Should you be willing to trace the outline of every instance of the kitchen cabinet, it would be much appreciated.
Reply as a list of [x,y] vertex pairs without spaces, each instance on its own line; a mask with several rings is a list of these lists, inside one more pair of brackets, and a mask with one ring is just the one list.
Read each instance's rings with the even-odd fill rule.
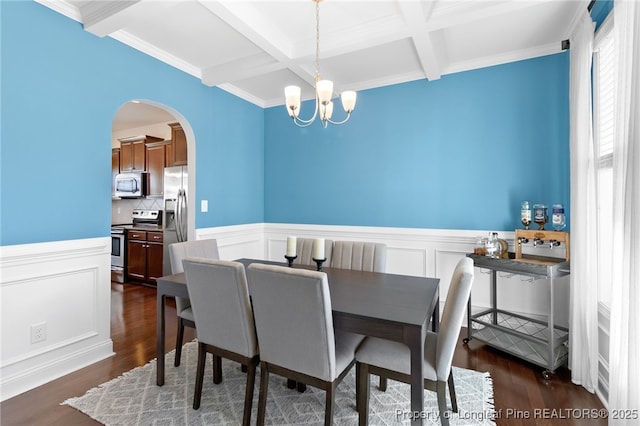
[[148,244],[147,249],[147,280],[155,284],[157,279],[163,276],[163,232],[148,232],[148,236],[147,240]]
[[180,124],[176,122],[168,124],[171,128],[171,138],[172,142],[171,163],[167,166],[172,166],[187,165],[188,161],[187,152],[187,145],[186,136],[184,131]]
[[162,231],[148,231],[128,230],[127,255],[127,275],[129,279],[154,284],[157,278],[163,276],[163,235]]
[[163,141],[159,142],[154,142],[145,144],[146,154],[146,170],[148,173],[148,178],[147,187],[148,191],[147,195],[150,197],[162,197],[164,188],[164,168],[168,166],[170,159],[170,155],[171,141]]
[[120,174],[120,150],[119,148],[115,148],[113,149],[112,150],[112,196],[115,196],[115,177],[119,172]]
[[146,143],[164,140],[164,139],[146,135],[137,136],[119,139],[120,143],[120,172],[130,172],[134,171],[141,172],[146,171]]

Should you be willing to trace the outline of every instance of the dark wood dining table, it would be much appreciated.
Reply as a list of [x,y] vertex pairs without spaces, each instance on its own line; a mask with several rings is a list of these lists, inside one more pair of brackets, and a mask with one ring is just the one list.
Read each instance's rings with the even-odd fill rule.
[[[411,351],[411,413],[404,414],[411,419],[411,425],[421,425],[424,415],[423,374],[424,343],[429,322],[433,331],[437,331],[439,326],[439,279],[384,273],[332,268],[323,268],[322,271],[327,273],[331,298],[334,328],[347,331],[406,343]],[[157,386],[164,386],[165,366],[165,303],[167,297],[189,297],[184,273],[157,278]],[[246,266],[252,263],[262,263],[286,266],[286,262],[279,262],[249,259],[237,259]],[[297,266],[293,267],[311,268],[307,266]]]

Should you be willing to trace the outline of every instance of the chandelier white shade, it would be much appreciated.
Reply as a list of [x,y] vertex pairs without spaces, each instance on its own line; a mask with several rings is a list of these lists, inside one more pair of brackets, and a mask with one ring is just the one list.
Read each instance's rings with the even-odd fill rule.
[[355,107],[357,96],[356,91],[345,91],[341,93],[341,102],[346,115],[344,119],[340,121],[331,120],[334,106],[332,101],[333,95],[333,81],[321,79],[319,67],[319,4],[321,0],[313,0],[316,4],[316,52],[315,56],[316,66],[315,89],[315,109],[313,115],[308,119],[303,119],[299,117],[301,106],[301,89],[297,86],[289,86],[285,87],[285,105],[289,115],[297,126],[302,127],[306,127],[313,123],[319,114],[322,126],[326,128],[329,123],[334,124],[343,124],[349,119]]

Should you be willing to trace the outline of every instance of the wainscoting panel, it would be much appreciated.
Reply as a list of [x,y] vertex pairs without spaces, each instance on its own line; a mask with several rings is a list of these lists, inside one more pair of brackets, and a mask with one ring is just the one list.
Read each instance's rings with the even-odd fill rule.
[[[111,238],[107,237],[90,239],[2,247],[0,262],[1,267],[2,343],[0,384],[3,400],[11,397],[112,355],[113,347],[110,335],[110,262]],[[37,342],[32,339],[33,327],[41,327],[44,338]]]
[[399,247],[387,247],[387,272],[395,274],[400,274],[425,277],[423,276],[427,276],[428,252],[425,248]]
[[262,224],[250,224],[246,225],[236,225],[212,228],[196,229],[196,239],[200,240],[203,239],[216,238],[218,245],[220,258],[226,260],[231,260],[241,258],[248,258],[265,259],[264,229]]
[[[110,237],[0,247],[2,322],[2,345],[0,379],[2,398],[6,399],[111,355],[113,348],[110,336]],[[287,236],[387,243],[387,272],[441,278],[441,305],[444,304],[452,272],[459,259],[472,251],[478,238],[488,235],[488,231],[447,230],[263,223],[196,229],[196,239],[217,238],[221,259],[253,258],[283,261]],[[531,315],[544,315],[548,304],[545,282],[528,283],[518,277],[499,276],[499,307]],[[472,296],[472,311],[489,307],[489,276],[477,267]],[[557,319],[562,324],[568,321],[568,281],[558,280]],[[45,322],[47,340],[31,344],[31,326]],[[606,388],[607,359],[602,359],[603,381]],[[501,232],[499,237],[513,242],[513,232]]]

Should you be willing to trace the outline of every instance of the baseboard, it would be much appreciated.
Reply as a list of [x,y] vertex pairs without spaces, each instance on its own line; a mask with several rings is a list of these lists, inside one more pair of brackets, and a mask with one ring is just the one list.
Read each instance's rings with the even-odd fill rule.
[[56,379],[114,355],[112,339],[108,340],[90,347],[86,347],[63,358],[58,358],[43,364],[40,364],[30,369],[22,371],[12,376],[8,377],[3,376],[0,382],[0,400],[3,401],[42,385]]

